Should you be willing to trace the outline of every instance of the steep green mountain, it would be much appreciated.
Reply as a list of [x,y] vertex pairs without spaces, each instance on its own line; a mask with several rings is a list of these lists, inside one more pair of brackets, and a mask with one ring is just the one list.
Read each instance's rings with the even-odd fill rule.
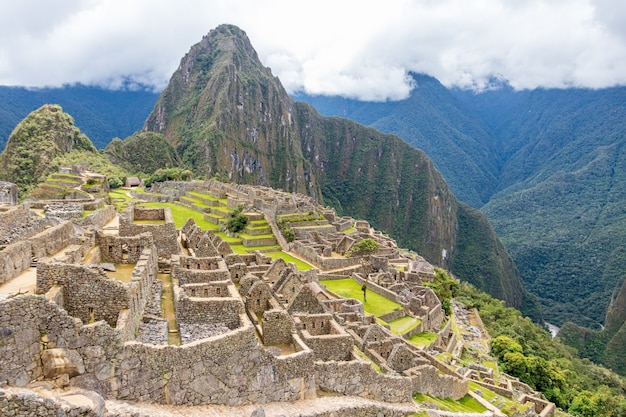
[[[500,190],[482,210],[489,218],[512,254],[529,289],[542,297],[548,318],[558,324],[568,319],[587,326],[603,322],[610,297],[621,285],[626,275],[626,248],[623,243],[626,231],[626,214],[623,209],[626,202],[626,88],[600,90],[540,90],[529,92],[502,91],[470,97],[491,131],[498,137],[506,159],[499,186]],[[502,99],[516,103],[506,111],[494,112],[493,108]]]
[[153,132],[138,132],[124,140],[117,138],[113,139],[105,149],[104,152],[113,163],[123,166],[128,172],[135,172],[152,173],[161,168],[169,168],[183,166],[174,147],[165,138],[162,134]]
[[18,124],[10,136],[6,146],[0,157],[0,179],[18,184],[20,197],[31,190],[33,186],[44,180],[49,172],[56,157],[75,151],[82,151],[88,153],[97,153],[96,149],[89,139],[75,126],[73,118],[64,112],[59,105],[45,105],[30,114]]
[[324,117],[307,104],[293,102],[277,79],[260,62],[245,33],[234,26],[224,25],[212,31],[185,55],[144,126],[144,130],[162,133],[175,147],[184,162],[199,176],[219,174],[234,181],[268,185],[286,190],[307,193],[332,205],[342,214],[368,219],[375,227],[392,235],[404,246],[411,247],[435,264],[448,266],[461,278],[474,283],[515,306],[525,306],[526,294],[511,260],[482,215],[469,207],[460,206],[439,173],[425,154],[392,135],[388,135],[345,119]]
[[374,102],[364,102],[340,97],[312,96],[301,94],[294,95],[294,99],[308,102],[324,115],[344,117],[375,128],[383,132],[392,133],[399,136],[415,147],[421,149],[431,158],[448,183],[457,198],[478,209],[487,202],[497,186],[502,160],[498,149],[492,146],[492,139],[477,114],[465,103],[457,98],[434,78],[420,74],[411,74],[415,87],[408,98],[400,101]]
[[79,85],[56,88],[29,88],[0,86],[0,149],[3,149],[10,134],[16,125],[30,113],[45,104],[54,103],[61,105],[66,112],[74,117],[75,123],[92,141],[98,149],[102,149],[115,137],[126,137],[139,130],[158,98],[158,94],[146,89],[127,88],[118,90],[110,90],[98,87]]
[[158,100],[154,109],[145,123],[144,130],[162,133],[176,148],[184,163],[191,167],[198,176],[227,175],[230,180],[237,182],[249,182],[320,196],[320,190],[311,171],[310,163],[304,158],[293,118],[293,103],[277,78],[273,77],[270,70],[261,65],[256,54],[244,32],[232,26],[223,25],[214,30],[199,43],[191,47]]

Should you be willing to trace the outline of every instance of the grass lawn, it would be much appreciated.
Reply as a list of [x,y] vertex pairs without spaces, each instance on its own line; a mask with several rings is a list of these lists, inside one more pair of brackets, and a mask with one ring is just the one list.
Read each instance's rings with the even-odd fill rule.
[[436,404],[439,409],[454,412],[470,412],[481,413],[487,410],[483,405],[467,394],[459,400],[455,401],[449,398],[443,399],[423,394],[416,394],[413,399],[419,403],[427,403]]
[[396,334],[401,335],[411,330],[417,326],[422,322],[421,319],[409,316],[405,316],[389,322],[388,323],[390,326],[391,331]]
[[151,208],[159,208],[170,207],[176,227],[177,228],[181,228],[190,217],[194,219],[195,223],[203,230],[218,230],[219,226],[205,220],[203,213],[176,203],[154,202],[150,202],[146,203],[141,203],[140,206]]
[[206,194],[194,191],[188,191],[187,194],[204,200],[211,201],[218,201],[223,202],[225,206],[227,203],[227,199],[225,198],[220,199],[213,196],[209,194]]
[[273,260],[274,260],[280,257],[287,263],[294,262],[296,266],[299,271],[306,271],[314,267],[306,262],[294,257],[291,255],[282,251],[277,251],[275,252],[270,252],[264,253],[264,255],[271,256]]
[[437,338],[437,334],[430,332],[424,332],[414,335],[407,340],[416,346],[427,346],[434,342]]
[[392,312],[397,309],[403,308],[398,304],[386,298],[371,291],[367,291],[367,301],[363,302],[363,292],[360,285],[354,280],[348,277],[348,279],[334,280],[324,280],[319,282],[325,286],[331,291],[345,298],[354,298],[359,300],[363,303],[365,312],[378,316],[384,315]]
[[[264,255],[270,255],[265,251],[272,251],[269,253],[277,252],[281,250],[280,246],[276,245],[266,246],[245,246],[240,242],[238,243],[229,243],[234,252],[240,254],[246,254],[253,253],[257,250],[263,251]],[[272,258],[275,259],[275,257]]]
[[529,407],[533,405],[530,401],[525,404],[521,404],[509,398],[500,395],[470,380],[468,383],[468,389],[475,392],[478,388],[482,393],[482,397],[491,403],[499,403],[504,406],[500,409],[504,414],[509,415],[513,414],[517,410],[521,415]]

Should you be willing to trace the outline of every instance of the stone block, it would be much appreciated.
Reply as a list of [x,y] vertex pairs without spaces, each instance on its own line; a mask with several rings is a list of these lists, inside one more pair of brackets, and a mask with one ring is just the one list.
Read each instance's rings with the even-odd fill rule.
[[71,377],[77,376],[84,373],[85,370],[82,358],[78,352],[74,350],[59,348],[49,349],[42,352],[41,357],[43,366],[44,376],[47,378],[55,378],[66,373]]

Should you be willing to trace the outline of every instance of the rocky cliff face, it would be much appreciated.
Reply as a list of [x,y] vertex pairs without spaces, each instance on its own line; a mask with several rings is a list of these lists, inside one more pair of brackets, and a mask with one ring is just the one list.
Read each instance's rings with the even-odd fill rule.
[[[345,119],[323,117],[307,104],[293,102],[268,68],[263,67],[244,32],[234,26],[224,25],[212,31],[186,54],[144,125],[144,130],[160,132],[175,146],[183,161],[198,175],[228,177],[231,181],[263,185],[311,195],[336,208],[339,213],[369,220],[373,226],[390,234],[402,245],[416,250],[434,264],[445,266],[462,279],[468,279],[517,307],[521,307],[526,296],[515,268],[485,218],[478,211],[459,222],[459,204],[443,179],[425,154],[392,135],[387,135]],[[465,254],[458,250],[460,235],[464,240]]]
[[44,180],[50,168],[51,161],[56,157],[74,150],[81,150],[96,153],[96,149],[89,139],[75,126],[73,118],[69,115],[63,112],[61,107],[57,105],[45,105],[31,113],[19,123],[10,136],[6,146],[0,157],[0,178],[18,184],[21,196],[33,186]]

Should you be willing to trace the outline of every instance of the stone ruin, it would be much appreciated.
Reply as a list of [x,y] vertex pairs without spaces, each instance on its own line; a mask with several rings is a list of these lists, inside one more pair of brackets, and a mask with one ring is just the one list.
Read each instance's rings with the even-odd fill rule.
[[2,181],[0,181],[0,205],[5,206],[13,206],[17,205],[18,201],[18,192],[17,185],[13,183]]
[[[82,228],[66,220],[0,251],[3,281],[9,281],[31,266],[31,257],[37,257],[34,293],[0,295],[0,412],[5,413],[24,405],[17,393],[35,383],[48,383],[45,395],[54,397],[53,388],[72,387],[98,405],[110,400],[180,405],[240,405],[316,398],[319,391],[356,396],[394,404],[411,402],[416,392],[458,400],[468,393],[468,378],[377,323],[358,300],[335,298],[318,280],[349,277],[401,305],[392,315],[412,315],[422,320],[418,330],[442,331],[433,348],[445,350],[453,343],[449,320],[445,326],[440,302],[431,290],[420,285],[432,274],[423,265],[400,259],[395,243],[386,236],[372,232],[368,225],[337,216],[326,208],[323,217],[334,229],[318,223],[293,245],[317,260],[347,247],[368,235],[382,246],[366,263],[346,263],[345,272],[299,271],[296,266],[260,253],[236,254],[217,234],[200,229],[191,218],[177,231],[168,209],[148,209],[130,206],[120,218],[119,235],[105,233],[96,226]],[[210,182],[209,186],[236,199],[270,207],[276,213],[309,206],[312,202],[278,192]],[[127,266],[131,271],[122,278],[111,270]],[[92,406],[92,415],[105,415],[104,406]],[[339,236],[339,228],[345,231],[354,226],[355,232]],[[171,299],[170,315],[161,301]],[[132,223],[142,219],[157,221],[153,224]]]

